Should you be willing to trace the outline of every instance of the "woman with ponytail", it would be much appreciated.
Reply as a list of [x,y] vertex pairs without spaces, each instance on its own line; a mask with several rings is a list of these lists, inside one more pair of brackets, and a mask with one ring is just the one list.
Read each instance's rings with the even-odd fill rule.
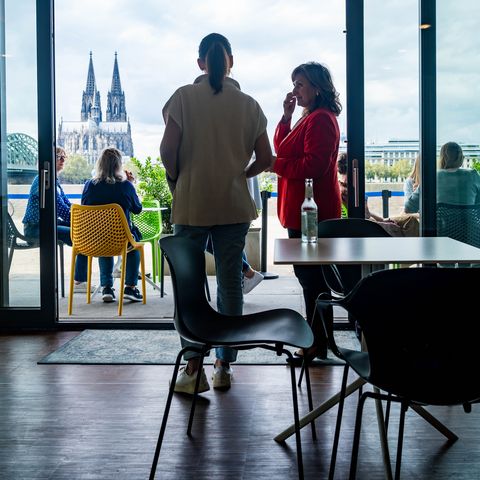
[[[247,177],[252,177],[270,167],[272,155],[266,130],[267,120],[257,102],[251,97],[241,92],[239,84],[228,76],[233,65],[232,49],[228,39],[216,32],[204,37],[199,46],[198,66],[204,73],[191,84],[180,87],[167,102],[162,111],[166,126],[160,149],[161,157],[173,195],[172,218],[175,234],[193,239],[204,250],[210,235],[212,241],[216,267],[218,312],[229,315],[241,315],[243,302],[242,291],[242,254],[250,222],[257,217],[256,208],[247,186]],[[236,360],[237,351],[229,348],[217,349],[213,377],[213,388],[229,389],[232,377],[230,363]],[[176,392],[193,394],[199,366],[198,354],[190,352],[183,357],[189,362],[181,371],[175,386]],[[205,373],[202,368],[199,393],[210,389]],[[254,152],[255,160],[249,163]]]

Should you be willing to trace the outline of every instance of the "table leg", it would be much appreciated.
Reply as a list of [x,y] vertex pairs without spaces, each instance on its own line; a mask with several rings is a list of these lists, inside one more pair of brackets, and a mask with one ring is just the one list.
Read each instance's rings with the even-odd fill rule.
[[445,436],[448,440],[453,442],[458,440],[458,436],[453,432],[449,429],[435,417],[424,408],[419,405],[410,405],[411,408],[419,415],[429,423],[436,429]]
[[[337,393],[319,406],[300,419],[300,429],[307,425],[321,415],[337,404],[338,404],[340,397],[340,393]],[[292,425],[275,437],[274,440],[280,443],[285,441],[288,438],[295,433],[295,427],[292,423]],[[366,383],[363,379],[359,378],[346,387],[346,397],[357,390]]]
[[[383,462],[385,469],[385,475],[388,480],[392,480],[393,478],[387,436],[385,426],[385,421],[383,411],[382,401],[379,399],[375,399],[377,418],[381,448],[382,452]],[[379,389],[376,387],[374,387],[374,393],[380,393]]]

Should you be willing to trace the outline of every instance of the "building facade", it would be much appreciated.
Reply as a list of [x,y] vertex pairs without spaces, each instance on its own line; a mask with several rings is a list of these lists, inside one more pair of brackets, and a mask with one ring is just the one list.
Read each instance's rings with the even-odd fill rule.
[[106,118],[104,122],[101,105],[101,97],[96,84],[92,55],[91,51],[87,77],[86,88],[83,92],[80,116],[80,121],[66,121],[62,118],[59,124],[57,144],[65,148],[68,152],[82,155],[93,166],[103,148],[114,147],[119,149],[125,157],[134,157],[130,123],[127,114],[125,102],[125,94],[121,87],[117,56],[115,51],[114,64],[111,87],[107,97]]
[[[419,152],[419,140],[411,139],[390,139],[387,143],[377,144],[365,144],[365,157],[366,161],[376,164],[382,164],[392,166],[396,161],[405,159],[409,160],[412,166]],[[458,142],[463,151],[465,158],[463,168],[471,168],[473,159],[480,160],[480,145]],[[441,145],[437,145],[437,155],[439,154]]]

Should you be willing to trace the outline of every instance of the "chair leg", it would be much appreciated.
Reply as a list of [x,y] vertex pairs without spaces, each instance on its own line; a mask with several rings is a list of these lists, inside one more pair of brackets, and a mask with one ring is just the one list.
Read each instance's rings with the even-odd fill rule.
[[395,475],[395,480],[400,480],[401,459],[402,455],[404,430],[405,416],[408,407],[408,402],[402,400],[401,405],[400,417],[399,428],[398,439],[396,460]]
[[[313,405],[313,401],[311,387],[310,376],[308,364],[305,367],[305,376],[307,388],[307,395],[310,413],[314,408]],[[312,435],[312,440],[316,441],[317,437],[316,432],[315,422],[313,419],[311,423]]]
[[140,259],[141,276],[142,288],[142,293],[143,297],[142,304],[146,304],[146,286],[145,265],[145,257],[144,250],[143,246],[139,249]]
[[205,287],[207,300],[210,302],[211,301],[211,297],[209,288],[208,279],[207,275],[205,275]]
[[121,272],[120,283],[119,299],[118,310],[118,316],[121,316],[123,311],[124,288],[125,288],[126,266],[127,247],[126,244],[121,254],[122,260]]
[[349,368],[348,364],[345,364],[343,375],[339,402],[338,407],[337,417],[333,444],[330,465],[329,471],[328,480],[333,480],[335,472],[336,462],[339,440],[340,433],[343,414],[344,404],[346,394],[346,390]]
[[87,304],[91,304],[91,285],[92,265],[92,257],[88,255],[87,260]]
[[68,316],[72,315],[73,303],[74,280],[75,264],[76,257],[77,255],[74,248],[72,250],[71,262],[70,277],[69,293],[68,306]]
[[151,240],[150,243],[151,247],[152,259],[152,277],[153,283],[156,283],[157,273],[157,266],[156,251],[155,240]]
[[361,425],[362,419],[363,409],[365,401],[368,396],[367,392],[360,397],[357,407],[356,420],[355,424],[354,437],[351,460],[350,469],[349,480],[355,480],[356,476],[357,463],[360,438]]
[[182,350],[178,355],[176,361],[170,384],[170,386],[166,404],[163,417],[159,435],[157,442],[154,456],[152,464],[150,473],[149,480],[154,480],[158,461],[165,431],[168,419],[169,412],[173,396],[175,384],[177,378],[181,360],[184,350]]
[[159,245],[160,251],[160,267],[161,271],[160,275],[161,295],[162,299],[164,295],[164,276],[165,258],[164,253],[160,246]]
[[199,385],[202,371],[203,367],[204,358],[206,351],[200,357],[199,368],[198,366],[197,376],[196,380],[194,393],[192,401],[191,409],[189,419],[187,430],[187,435],[191,437],[191,432],[193,421],[198,393]]
[[305,369],[306,363],[305,365],[306,360],[304,356],[303,358],[300,373],[299,375],[298,386],[300,389],[302,382],[305,371]]
[[391,405],[391,400],[390,400],[392,395],[389,392],[388,395],[388,399],[386,404],[385,417],[385,432],[387,435],[388,431],[389,421]]
[[292,396],[292,400],[294,412],[294,420],[296,441],[298,474],[299,480],[303,480],[304,476],[303,467],[303,462],[301,442],[300,428],[300,424],[298,406],[297,390],[296,381],[295,368],[293,360],[293,356],[289,350],[283,349],[283,353],[286,354],[289,359],[290,366],[291,380]]
[[65,285],[64,264],[64,246],[63,242],[59,242],[58,244],[59,248],[60,265],[61,285],[61,297],[64,298],[65,296]]

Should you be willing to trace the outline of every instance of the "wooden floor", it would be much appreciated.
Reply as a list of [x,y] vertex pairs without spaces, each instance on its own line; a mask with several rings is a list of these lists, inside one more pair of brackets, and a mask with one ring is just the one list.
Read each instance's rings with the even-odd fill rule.
[[[80,480],[132,480],[147,479],[164,407],[171,366],[110,366],[36,365],[38,360],[78,332],[0,335],[0,479],[13,480],[67,479]],[[165,479],[296,479],[295,441],[291,437],[284,447],[273,441],[273,437],[291,423],[292,414],[288,369],[281,366],[236,366],[235,384],[228,393],[212,391],[203,394],[197,410],[192,439],[185,434],[189,408],[189,398],[175,396],[156,478]],[[402,471],[402,479],[480,479],[480,406],[467,416],[461,408],[436,408],[429,409],[455,431],[461,438],[450,447],[441,435],[410,410],[407,415]],[[325,479],[328,468],[336,412],[335,408],[317,421],[318,440],[313,443],[308,428],[302,431],[306,479]],[[358,478],[371,480],[383,477],[373,405],[367,405],[362,437]],[[312,373],[314,396],[317,403],[339,390],[342,367],[317,367]],[[357,398],[354,394],[347,402],[336,478],[345,480],[348,471],[354,413]],[[389,445],[394,453],[397,411],[394,409]],[[304,389],[300,393],[301,411],[306,412],[306,395]]]

